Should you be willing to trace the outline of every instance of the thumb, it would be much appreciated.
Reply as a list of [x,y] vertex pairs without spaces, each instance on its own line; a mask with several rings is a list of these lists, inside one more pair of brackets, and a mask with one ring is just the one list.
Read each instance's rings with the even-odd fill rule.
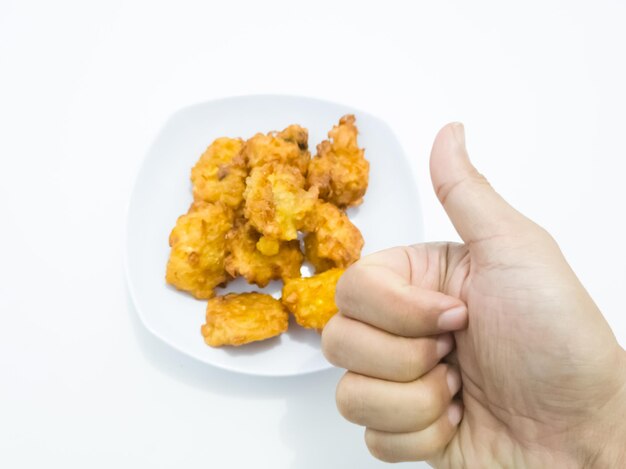
[[465,144],[464,126],[460,123],[450,123],[441,129],[435,139],[431,153],[430,164],[431,179],[437,196],[447,213],[455,228],[465,243],[471,243],[495,236],[514,233],[524,224],[529,221],[512,207],[493,189],[485,178],[474,167],[469,159]]

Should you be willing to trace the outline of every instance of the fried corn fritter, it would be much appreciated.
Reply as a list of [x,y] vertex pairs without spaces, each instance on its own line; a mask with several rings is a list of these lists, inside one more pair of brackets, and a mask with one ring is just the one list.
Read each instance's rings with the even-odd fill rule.
[[226,246],[225,236],[233,226],[233,215],[231,210],[221,204],[212,204],[204,202],[194,202],[187,213],[179,217],[170,235],[169,240],[171,251],[166,270],[166,281],[180,290],[187,291],[199,299],[211,298],[214,294],[213,289],[228,279],[224,265]]
[[305,229],[310,232],[304,237],[305,255],[307,259],[315,268],[317,274],[333,267],[346,268],[358,260],[364,244],[364,240],[358,228],[352,223],[344,212],[332,204],[319,201],[306,220]]
[[[361,203],[368,185],[369,165],[357,143],[357,132],[354,115],[345,115],[328,133],[328,139],[317,145],[317,155],[312,159],[308,144],[308,130],[298,125],[290,125],[283,130],[257,134],[248,139],[221,137],[213,141],[191,169],[191,177],[194,202],[187,213],[178,218],[169,238],[171,250],[166,270],[166,282],[201,299],[207,299],[206,322],[200,329],[206,344],[213,347],[228,345],[236,346],[276,336],[287,330],[290,311],[302,327],[322,330],[337,310],[334,299],[337,282],[347,267],[359,259],[364,242],[360,232],[343,210]],[[281,301],[261,292],[237,293],[215,296],[214,289],[239,276],[263,289],[273,280],[284,281]],[[305,257],[315,268],[316,275],[301,278],[300,270]],[[303,234],[304,254],[300,248],[299,234]]]
[[243,154],[247,161],[250,168],[258,167],[270,163],[280,163],[295,167],[300,171],[302,175],[306,175],[310,158],[310,153],[308,149],[308,130],[297,125],[291,125],[280,132],[271,132],[267,134],[258,133],[247,141],[243,149]]
[[266,286],[271,280],[292,278],[300,276],[300,269],[303,259],[298,240],[278,242],[278,249],[275,255],[264,255],[256,247],[261,235],[248,223],[233,228],[227,235],[227,246],[228,254],[225,260],[226,271],[233,277],[242,276],[250,283],[255,283],[261,288]]
[[281,303],[269,295],[254,292],[238,294],[231,293],[224,296],[218,296],[209,300],[206,310],[206,324],[200,328],[205,341],[209,346],[216,347],[227,345],[237,346],[255,341],[267,339],[278,335],[287,330],[288,326],[288,314]]
[[296,278],[285,281],[281,301],[294,316],[298,324],[306,328],[322,330],[326,324],[337,311],[337,307],[334,300],[337,282],[343,273],[343,269],[334,268],[308,278]]
[[358,147],[357,140],[358,131],[355,125],[355,115],[346,115],[341,118],[339,122],[328,134],[329,140],[325,140],[317,146],[317,155],[311,159],[308,170],[307,181],[309,187],[316,187],[319,191],[319,197],[342,208],[361,204],[368,185],[369,175],[369,163],[364,157],[364,150]]
[[221,202],[227,206],[234,209],[238,208],[243,203],[243,193],[245,189],[245,180],[247,176],[247,168],[245,160],[241,152],[244,140],[231,138],[223,137],[215,140],[201,156],[191,171],[191,177],[194,201]]
[[262,166],[253,167],[249,176],[246,181],[244,216],[249,220],[253,227],[265,236],[279,240],[293,240],[297,238],[297,232],[303,225],[306,217],[312,209],[317,199],[317,189],[313,188],[308,191],[304,191],[305,179],[297,168],[283,164],[275,163],[270,163]]

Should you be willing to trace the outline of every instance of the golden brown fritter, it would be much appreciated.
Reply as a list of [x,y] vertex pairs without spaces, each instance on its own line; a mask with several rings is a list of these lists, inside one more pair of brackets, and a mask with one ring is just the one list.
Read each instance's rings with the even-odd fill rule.
[[194,201],[221,202],[234,210],[242,204],[247,170],[245,159],[242,154],[243,140],[224,137],[215,140],[201,156],[191,171],[191,179],[193,187]]
[[311,262],[318,273],[333,267],[346,268],[358,260],[364,244],[363,238],[359,230],[349,219],[345,213],[332,204],[318,201],[306,221],[305,230],[310,232],[304,238],[305,253],[307,260]]
[[[247,140],[224,137],[216,139],[204,152],[191,170],[194,203],[186,214],[179,217],[169,239],[171,251],[166,270],[166,282],[201,299],[208,299],[205,324],[200,331],[209,346],[239,345],[276,336],[287,330],[290,310],[301,326],[321,330],[337,311],[334,299],[336,284],[345,269],[359,258],[364,243],[361,233],[342,210],[361,203],[368,184],[369,164],[357,143],[357,130],[354,116],[346,114],[328,134],[328,139],[318,145],[316,157],[312,159],[308,147],[308,130],[298,125],[291,125],[279,132],[260,133]],[[239,275],[263,288],[273,279],[282,279],[284,284],[281,301],[259,292],[215,296],[214,288]],[[306,258],[315,266],[316,275],[305,279],[299,275],[304,256],[300,248],[299,231],[303,233]]]
[[343,273],[343,269],[334,268],[308,278],[296,278],[287,280],[283,288],[281,301],[294,316],[298,324],[306,328],[311,328],[321,330],[337,311],[334,299],[337,282]]
[[201,332],[207,345],[214,347],[225,345],[237,346],[251,342],[267,339],[278,335],[286,331],[288,327],[288,314],[281,303],[269,295],[253,292],[254,293],[230,294],[215,297],[209,300],[206,311],[206,324],[201,327]]
[[317,189],[313,188],[308,191],[304,190],[305,179],[297,168],[283,164],[272,163],[261,166],[253,167],[247,181],[247,185],[244,195],[245,200],[244,215],[249,220],[253,227],[265,236],[281,240],[293,240],[297,238],[297,231],[303,226],[305,218],[312,209],[317,199]]
[[355,115],[346,115],[341,118],[339,122],[328,134],[329,140],[325,140],[317,146],[317,155],[311,159],[308,170],[307,181],[309,187],[317,187],[319,191],[319,197],[342,208],[361,204],[368,185],[369,175],[369,163],[364,157],[364,150],[359,148],[357,142],[358,131],[355,125]]
[[190,208],[188,213],[179,217],[170,235],[169,240],[171,251],[166,271],[166,282],[181,290],[187,291],[199,299],[211,298],[214,294],[213,289],[228,279],[224,266],[225,251],[226,245],[225,237],[233,225],[233,215],[231,210],[221,204],[213,204],[202,202],[195,202]]
[[308,130],[297,125],[291,125],[280,132],[271,132],[267,134],[259,133],[247,140],[243,149],[243,153],[247,161],[250,168],[258,167],[270,163],[279,163],[284,164],[298,168],[302,175],[306,175],[307,170],[310,159],[310,153],[308,150]]
[[227,248],[229,253],[225,261],[225,267],[228,273],[234,277],[241,275],[250,283],[256,283],[259,287],[264,287],[273,279],[285,279],[299,276],[303,259],[298,240],[278,242],[278,249],[276,255],[263,255],[256,247],[261,235],[247,223],[234,228],[227,236]]

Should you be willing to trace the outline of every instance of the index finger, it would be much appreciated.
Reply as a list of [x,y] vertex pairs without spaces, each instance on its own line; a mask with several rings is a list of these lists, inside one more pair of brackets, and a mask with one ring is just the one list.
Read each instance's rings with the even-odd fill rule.
[[457,298],[446,295],[440,292],[412,285],[409,278],[403,277],[394,270],[385,267],[384,258],[379,258],[376,263],[358,262],[345,271],[337,284],[336,303],[340,311],[346,316],[366,323],[394,334],[407,337],[421,337],[464,328],[467,323],[467,309],[464,303]]

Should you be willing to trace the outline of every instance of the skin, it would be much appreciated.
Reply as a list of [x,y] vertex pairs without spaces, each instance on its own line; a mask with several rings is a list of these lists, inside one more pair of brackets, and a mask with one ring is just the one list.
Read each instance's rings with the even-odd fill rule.
[[539,468],[626,467],[626,352],[620,347],[602,315],[565,260],[552,236],[507,204],[471,164],[466,151],[463,125],[454,123],[443,128],[436,137],[431,156],[431,176],[435,192],[465,244],[433,243],[390,249],[362,259],[347,270],[338,283],[336,301],[340,311],[323,329],[323,351],[331,363],[348,370],[336,388],[339,412],[350,421],[366,427],[365,441],[373,456],[388,462],[426,460],[436,468],[519,467]]

